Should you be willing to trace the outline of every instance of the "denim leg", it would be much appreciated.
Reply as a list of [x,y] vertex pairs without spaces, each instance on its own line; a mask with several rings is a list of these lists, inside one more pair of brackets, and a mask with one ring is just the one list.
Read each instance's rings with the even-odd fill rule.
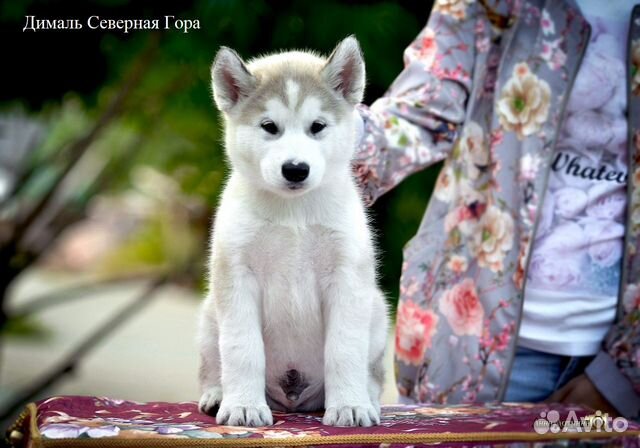
[[589,363],[593,360],[594,356],[585,356],[581,357],[571,357],[568,362],[565,368],[560,375],[555,386],[555,390],[559,389],[568,383],[570,380],[583,373]]
[[417,403],[413,398],[404,396],[402,395],[398,395],[398,399],[397,401],[399,404],[408,405],[416,404]]
[[559,380],[571,359],[565,356],[540,352],[522,347],[518,347],[514,358],[511,374],[504,401],[509,402],[538,402],[544,400],[555,391]]

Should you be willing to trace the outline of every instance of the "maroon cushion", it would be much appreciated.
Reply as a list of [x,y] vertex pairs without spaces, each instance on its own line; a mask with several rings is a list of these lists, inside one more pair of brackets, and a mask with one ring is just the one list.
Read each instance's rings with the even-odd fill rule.
[[[108,440],[110,446],[158,446],[158,439],[163,439],[172,446],[188,446],[205,444],[225,446],[300,446],[315,445],[350,446],[414,446],[421,443],[441,443],[437,446],[465,446],[481,444],[486,446],[509,443],[537,443],[547,440],[556,442],[560,439],[572,440],[571,445],[597,439],[609,446],[640,446],[640,425],[629,421],[625,432],[615,431],[623,428],[625,422],[618,419],[612,427],[595,429],[599,419],[586,417],[595,413],[583,408],[563,405],[521,404],[383,406],[381,425],[369,428],[351,428],[322,426],[321,421],[322,414],[286,414],[274,412],[274,425],[258,428],[218,426],[214,418],[201,414],[193,402],[174,403],[158,402],[143,403],[100,397],[60,396],[29,405],[19,422],[11,428],[13,441],[18,445],[45,446],[101,445]],[[573,427],[564,423],[568,417],[575,423],[582,421]],[[590,422],[592,426],[590,431],[585,430]]]

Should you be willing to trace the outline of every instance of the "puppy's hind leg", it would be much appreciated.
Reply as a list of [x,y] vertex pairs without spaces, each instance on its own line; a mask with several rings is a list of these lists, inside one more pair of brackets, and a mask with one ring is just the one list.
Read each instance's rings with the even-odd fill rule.
[[215,314],[215,310],[212,297],[207,297],[202,311],[199,332],[200,356],[201,360],[199,376],[200,386],[202,394],[199,403],[199,411],[215,417],[222,399],[221,375],[219,341],[219,329]]

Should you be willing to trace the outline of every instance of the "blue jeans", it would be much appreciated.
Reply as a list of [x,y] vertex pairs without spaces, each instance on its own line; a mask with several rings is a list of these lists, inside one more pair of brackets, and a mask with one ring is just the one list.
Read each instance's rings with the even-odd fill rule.
[[592,356],[574,357],[546,353],[518,346],[504,400],[508,402],[538,402],[544,400],[575,377],[581,374],[593,358]]

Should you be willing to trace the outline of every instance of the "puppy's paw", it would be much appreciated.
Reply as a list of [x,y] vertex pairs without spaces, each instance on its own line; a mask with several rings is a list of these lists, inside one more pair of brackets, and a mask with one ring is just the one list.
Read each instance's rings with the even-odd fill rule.
[[199,410],[202,412],[211,416],[215,416],[218,410],[218,408],[222,400],[222,390],[220,386],[215,386],[206,390],[201,397],[199,401]]
[[236,405],[233,403],[226,403],[223,401],[216,416],[216,421],[219,425],[242,426],[248,426],[255,427],[273,425],[273,418],[270,408],[266,405],[248,406]]
[[342,406],[328,407],[325,412],[323,419],[323,425],[340,426],[360,426],[367,427],[380,424],[380,413],[372,405],[356,406],[350,406],[346,405]]

